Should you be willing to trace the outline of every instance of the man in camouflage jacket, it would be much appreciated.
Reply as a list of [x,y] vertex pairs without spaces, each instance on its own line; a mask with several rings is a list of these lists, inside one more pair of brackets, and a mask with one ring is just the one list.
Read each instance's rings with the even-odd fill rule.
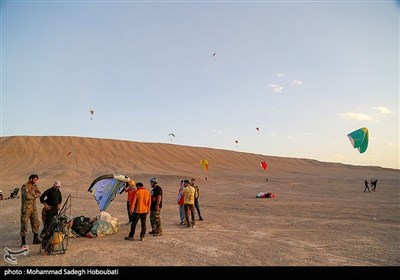
[[22,184],[21,191],[21,227],[20,234],[22,239],[21,242],[21,246],[27,245],[25,238],[27,231],[27,226],[29,219],[31,224],[31,228],[34,235],[33,244],[40,244],[41,242],[38,236],[40,224],[37,211],[36,203],[36,199],[40,197],[41,193],[36,183],[39,178],[37,174],[33,174],[29,176],[29,181],[23,185]]

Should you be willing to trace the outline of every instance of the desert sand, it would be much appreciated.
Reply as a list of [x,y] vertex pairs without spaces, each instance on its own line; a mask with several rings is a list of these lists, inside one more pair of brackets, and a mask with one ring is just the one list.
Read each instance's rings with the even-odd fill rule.
[[[1,177],[0,187],[5,197],[28,180],[30,174],[35,173],[39,175],[38,187],[43,192],[57,180],[61,180],[64,199],[71,193],[72,201],[72,215],[96,216],[99,212],[98,207],[88,188],[95,177],[106,174],[122,174],[142,183],[150,190],[149,177],[157,177],[164,194],[161,216],[164,234],[160,237],[146,235],[144,242],[123,240],[128,233],[126,206],[126,193],[117,196],[106,211],[122,223],[116,234],[91,239],[82,237],[70,239],[65,254],[44,255],[39,253],[39,245],[32,245],[33,234],[29,225],[27,239],[30,251],[27,255],[17,257],[18,265],[8,264],[1,249],[1,266],[159,266],[254,266],[258,267],[279,266],[400,266],[400,170],[368,166],[357,166],[325,162],[309,159],[287,158],[217,149],[166,144],[74,137],[38,137],[16,136],[0,138]],[[201,191],[200,204],[204,221],[196,221],[197,228],[180,227],[176,199],[180,180],[195,177]],[[1,248],[20,249],[20,199],[0,200],[1,217],[0,234]],[[364,192],[364,180],[373,176],[379,179],[376,192]],[[200,160],[204,158],[209,160],[209,169],[206,175],[200,167]],[[277,198],[255,198],[258,192],[273,192]],[[259,165],[264,159],[269,163],[266,171]],[[151,229],[148,220],[147,231]],[[136,235],[141,227],[139,222]]]

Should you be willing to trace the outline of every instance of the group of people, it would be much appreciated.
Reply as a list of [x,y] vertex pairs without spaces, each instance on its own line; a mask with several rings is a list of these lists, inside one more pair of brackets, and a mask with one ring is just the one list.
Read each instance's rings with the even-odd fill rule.
[[377,184],[378,179],[375,178],[371,178],[370,182],[368,182],[368,179],[365,179],[365,186],[364,191],[365,193],[367,189],[369,193],[370,191],[370,183],[371,185],[371,190],[375,192]]
[[144,186],[142,182],[135,183],[132,179],[127,183],[124,191],[128,193],[127,208],[129,221],[128,222],[131,226],[129,234],[123,239],[133,241],[135,234],[137,224],[140,219],[141,223],[141,228],[139,240],[143,241],[146,234],[146,222],[148,213],[150,213],[150,221],[152,230],[148,232],[154,236],[161,236],[162,234],[161,214],[162,204],[163,190],[158,184],[157,179],[154,177],[149,180],[152,189],[150,193]]
[[[150,219],[151,229],[148,233],[154,236],[162,236],[161,212],[162,206],[163,190],[158,184],[157,179],[154,177],[149,180],[151,187],[151,192],[145,189],[142,182],[138,182],[136,183],[132,180],[126,183],[125,190],[127,193],[127,203],[128,221],[127,225],[131,225],[129,235],[123,238],[126,240],[133,241],[135,235],[136,227],[139,221],[141,222],[141,229],[139,237],[139,241],[143,241],[146,234],[146,223],[148,212],[150,215]],[[200,193],[199,187],[195,184],[195,180],[193,177],[191,181],[187,180],[181,180],[180,189],[179,187],[177,203],[179,207],[180,224],[189,227],[195,227],[195,213],[194,209],[196,208],[199,218],[199,220],[203,220],[200,209],[199,199]]]
[[[60,190],[61,182],[57,181],[49,188],[45,192],[41,193],[37,185],[39,178],[38,174],[31,174],[27,182],[21,186],[21,228],[20,232],[21,240],[21,246],[26,246],[26,237],[28,230],[28,223],[30,222],[33,235],[33,244],[40,244],[39,231],[40,224],[37,210],[36,199],[38,198],[44,206],[41,213],[42,215],[43,228],[41,232],[45,232],[46,228],[50,225],[53,217],[57,215],[62,203],[62,195]],[[125,191],[128,195],[127,204],[127,211],[129,220],[127,224],[131,225],[130,233],[123,239],[133,241],[137,224],[140,219],[141,222],[141,228],[139,240],[143,241],[146,234],[146,223],[148,213],[150,218],[151,229],[148,233],[154,236],[162,236],[161,214],[163,195],[163,189],[158,185],[157,178],[154,177],[149,180],[151,187],[151,193],[146,189],[141,181],[136,183],[132,180],[126,183],[125,187]],[[186,179],[181,181],[180,187],[178,193],[178,200],[180,220],[180,224],[189,227],[195,227],[195,207],[199,216],[199,220],[203,220],[200,209],[199,199],[200,195],[199,187],[195,184],[195,180],[193,177],[190,181]]]
[[30,221],[32,231],[34,235],[33,244],[40,244],[39,232],[40,224],[37,211],[36,199],[39,198],[41,203],[44,205],[42,212],[42,217],[43,227],[42,232],[44,232],[46,228],[50,223],[53,217],[56,216],[61,205],[62,201],[62,195],[60,189],[61,185],[61,181],[55,181],[52,187],[48,188],[42,195],[36,183],[39,179],[38,174],[33,174],[28,177],[28,182],[22,185],[21,190],[21,218],[20,216],[21,226],[20,232],[21,240],[21,247],[26,245],[27,226]]
[[177,201],[179,211],[180,225],[185,225],[188,227],[195,227],[195,210],[196,208],[199,220],[203,220],[200,209],[199,199],[200,195],[200,191],[198,185],[195,184],[195,180],[193,177],[190,181],[186,179],[185,180],[181,180],[180,185],[178,192]]

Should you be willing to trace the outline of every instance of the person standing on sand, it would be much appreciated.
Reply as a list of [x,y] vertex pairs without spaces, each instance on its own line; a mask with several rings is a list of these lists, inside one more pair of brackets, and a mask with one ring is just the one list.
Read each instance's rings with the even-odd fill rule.
[[367,179],[365,179],[365,186],[364,193],[368,188],[368,192],[370,192],[369,185],[369,183]]
[[181,180],[180,185],[178,192],[177,202],[179,209],[180,225],[184,225],[184,194],[183,196],[184,183],[183,185],[184,180]]
[[198,185],[195,184],[195,178],[192,178],[191,181],[191,187],[192,185],[195,189],[194,204],[194,205],[197,211],[199,218],[199,220],[203,221],[202,214],[201,216],[199,201],[200,191]]
[[[195,223],[194,210],[195,209],[194,204],[195,188],[191,186],[189,180],[184,180],[184,185],[185,187],[183,191],[184,197],[184,206],[185,214],[186,226],[189,227],[195,227]],[[189,213],[190,210],[190,215]]]
[[128,236],[124,238],[133,242],[135,233],[136,226],[140,218],[141,224],[140,241],[143,241],[146,233],[146,223],[147,215],[150,211],[151,197],[150,192],[143,187],[143,183],[139,182],[136,185],[137,190],[135,195],[131,203],[130,210],[130,214],[131,212],[133,218],[130,231]]
[[150,219],[152,229],[149,233],[154,235],[152,236],[161,236],[162,234],[162,230],[161,219],[160,215],[162,206],[162,199],[163,193],[162,188],[158,185],[157,181],[158,180],[154,177],[149,180],[152,188],[151,193]]
[[371,183],[372,187],[371,190],[375,192],[375,191],[377,184],[378,179],[374,178],[375,179],[371,179]]
[[29,181],[21,186],[21,219],[20,217],[21,225],[20,235],[21,237],[21,246],[26,246],[26,241],[25,237],[27,233],[27,228],[28,220],[30,220],[31,226],[32,231],[34,235],[33,244],[40,244],[41,242],[38,236],[40,224],[37,211],[36,203],[36,199],[40,197],[41,193],[36,184],[39,178],[37,174],[33,174],[29,176]]
[[134,180],[130,180],[130,181],[126,183],[125,188],[125,192],[127,192],[127,206],[128,218],[128,222],[125,224],[128,225],[132,224],[133,218],[133,216],[130,210],[131,207],[130,206],[135,196],[137,189],[135,186],[135,184]]
[[[60,191],[61,183],[60,181],[55,181],[52,187],[51,187],[44,192],[40,197],[40,201],[43,205],[44,203],[45,212],[45,216],[44,220],[43,231],[51,222],[52,218],[58,214],[58,210],[61,206],[62,200],[62,195]],[[43,220],[43,215],[42,218]]]

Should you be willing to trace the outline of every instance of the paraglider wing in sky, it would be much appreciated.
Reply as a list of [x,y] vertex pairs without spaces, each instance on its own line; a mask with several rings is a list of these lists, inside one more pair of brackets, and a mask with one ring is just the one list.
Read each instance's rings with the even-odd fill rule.
[[111,201],[115,199],[115,198],[118,193],[120,194],[124,191],[125,183],[131,180],[129,177],[123,175],[115,174],[108,174],[97,177],[91,184],[88,191],[92,193],[98,204],[100,211],[106,211]]
[[91,111],[90,109],[91,119],[92,121],[94,113],[94,112],[93,108]]
[[266,170],[267,166],[267,162],[265,161],[261,161],[260,164],[262,168],[262,169]]
[[168,136],[171,137],[170,141],[172,141],[172,137],[175,137],[175,134],[171,133],[169,133]]
[[202,159],[200,162],[201,165],[203,170],[206,171],[208,170],[208,160],[206,159]]
[[353,147],[358,149],[359,151],[359,153],[364,153],[367,149],[368,148],[369,132],[367,128],[363,127],[352,132],[347,135]]
[[209,163],[208,165],[208,161],[207,159],[203,159],[200,161],[201,167],[204,171],[205,175],[205,180],[207,180],[207,177],[206,172],[208,171]]
[[[262,169],[266,170],[268,166],[267,162],[264,160],[265,161],[261,161],[260,164]],[[268,179],[266,176],[265,180],[268,181]]]

